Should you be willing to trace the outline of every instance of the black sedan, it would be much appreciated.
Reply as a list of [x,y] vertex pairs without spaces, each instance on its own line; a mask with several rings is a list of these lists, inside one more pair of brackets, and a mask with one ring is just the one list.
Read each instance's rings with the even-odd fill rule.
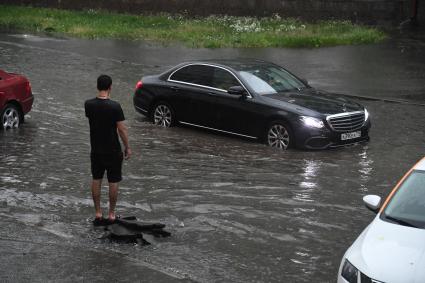
[[356,143],[369,140],[370,121],[368,112],[363,106],[344,97],[316,90],[308,85],[306,81],[298,78],[287,70],[275,64],[258,60],[214,60],[183,63],[159,75],[147,76],[137,83],[134,98],[135,109],[148,117],[157,125],[169,127],[178,123],[208,129],[263,141],[273,147],[284,149],[294,147],[312,149],[321,149]]

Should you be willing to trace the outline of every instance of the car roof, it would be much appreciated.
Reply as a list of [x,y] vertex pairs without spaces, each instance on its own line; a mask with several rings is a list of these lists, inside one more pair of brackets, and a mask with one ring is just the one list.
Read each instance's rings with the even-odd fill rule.
[[196,61],[186,62],[185,65],[190,64],[210,64],[228,68],[230,68],[236,71],[240,71],[249,69],[254,68],[260,66],[267,66],[274,65],[273,63],[257,59],[243,58],[241,59],[212,59]]
[[413,169],[416,170],[418,170],[425,171],[425,157],[423,158],[415,165]]

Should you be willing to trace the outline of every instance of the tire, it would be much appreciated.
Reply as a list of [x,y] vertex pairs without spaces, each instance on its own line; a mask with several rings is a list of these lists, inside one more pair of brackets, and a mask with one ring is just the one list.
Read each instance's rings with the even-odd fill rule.
[[9,129],[18,128],[21,123],[23,122],[21,113],[17,106],[16,106],[12,104],[7,104],[2,112],[0,116],[0,120],[1,124],[0,127],[5,130]]
[[288,125],[288,124],[282,121],[278,120],[279,121],[274,121],[269,124],[265,136],[265,141],[268,146],[276,148],[282,150],[286,150],[294,146],[294,136],[292,130]]
[[153,109],[152,114],[152,119],[154,124],[157,125],[164,127],[170,127],[174,126],[176,122],[175,119],[174,111],[168,103],[164,102],[158,102]]

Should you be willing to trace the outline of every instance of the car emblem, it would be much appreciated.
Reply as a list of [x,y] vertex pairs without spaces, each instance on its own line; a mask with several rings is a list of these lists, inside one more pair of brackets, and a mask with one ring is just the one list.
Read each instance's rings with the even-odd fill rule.
[[342,111],[344,112],[348,111],[347,110],[345,102],[342,106]]

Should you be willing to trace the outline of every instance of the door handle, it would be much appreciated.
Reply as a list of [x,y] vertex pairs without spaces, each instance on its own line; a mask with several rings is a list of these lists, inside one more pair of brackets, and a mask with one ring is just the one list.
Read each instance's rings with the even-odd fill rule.
[[180,88],[176,86],[171,86],[170,88],[175,91],[181,90],[180,89]]
[[218,96],[216,94],[212,92],[208,92],[207,94],[211,96]]

